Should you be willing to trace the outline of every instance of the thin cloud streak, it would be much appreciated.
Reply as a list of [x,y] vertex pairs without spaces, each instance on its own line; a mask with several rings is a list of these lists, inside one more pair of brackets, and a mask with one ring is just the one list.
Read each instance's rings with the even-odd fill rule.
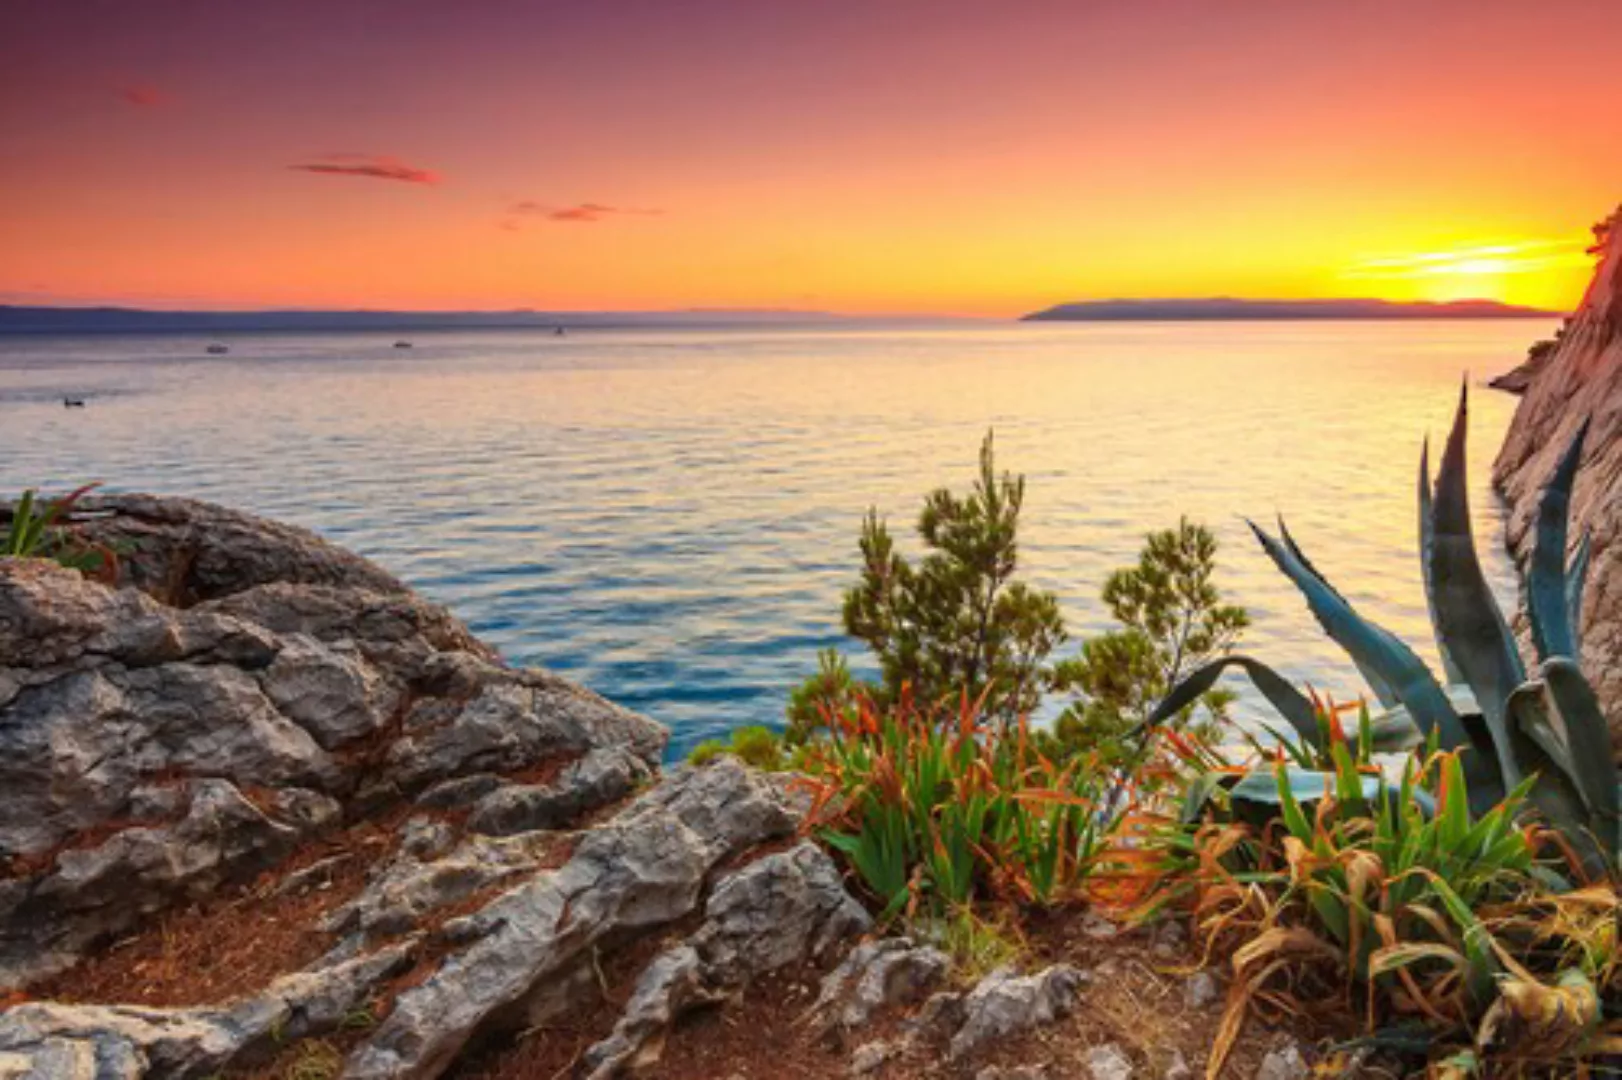
[[595,223],[612,216],[653,216],[663,214],[662,209],[623,207],[591,202],[586,202],[560,207],[527,200],[515,203],[508,212],[516,215],[541,216],[548,220],[558,222]]
[[1400,280],[1463,274],[1514,274],[1537,273],[1557,268],[1586,265],[1588,261],[1581,241],[1562,239],[1548,239],[1500,244],[1484,244],[1444,251],[1426,252],[1365,259],[1348,268],[1341,276],[1350,279]]
[[131,85],[118,88],[117,95],[120,100],[133,107],[142,108],[153,108],[170,104],[173,100],[172,95],[153,86],[147,85]]
[[348,153],[326,154],[320,160],[289,165],[288,169],[322,175],[360,177],[426,185],[433,185],[440,182],[440,174],[432,170],[406,164],[391,156]]

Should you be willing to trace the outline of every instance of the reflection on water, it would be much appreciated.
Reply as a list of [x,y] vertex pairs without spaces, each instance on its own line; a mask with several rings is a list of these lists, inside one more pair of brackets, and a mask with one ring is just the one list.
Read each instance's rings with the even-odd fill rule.
[[[0,490],[104,480],[110,487],[192,495],[297,522],[368,555],[453,610],[513,661],[556,668],[676,729],[673,751],[740,723],[777,721],[787,688],[813,668],[818,647],[839,643],[839,595],[853,576],[858,521],[870,503],[905,525],[930,487],[967,484],[983,430],[995,426],[1001,463],[1029,475],[1024,552],[1030,578],[1059,593],[1075,634],[1101,626],[1098,591],[1109,570],[1134,558],[1142,533],[1188,514],[1212,524],[1223,543],[1221,585],[1253,614],[1247,646],[1298,677],[1346,696],[1358,690],[1348,667],[1314,629],[1301,601],[1249,540],[1241,518],[1285,513],[1297,538],[1355,605],[1430,653],[1415,547],[1414,485],[1421,436],[1446,431],[1461,375],[1484,382],[1552,328],[1539,321],[1367,323],[1000,325],[926,328],[598,332],[559,339],[533,332],[420,334],[407,354],[384,335],[237,335],[229,357],[204,357],[202,338],[148,336],[0,340]],[[1471,419],[1473,506],[1491,577],[1508,603],[1515,593],[1486,474],[1514,401],[1478,388]],[[88,397],[86,410],[63,410],[63,394]]]

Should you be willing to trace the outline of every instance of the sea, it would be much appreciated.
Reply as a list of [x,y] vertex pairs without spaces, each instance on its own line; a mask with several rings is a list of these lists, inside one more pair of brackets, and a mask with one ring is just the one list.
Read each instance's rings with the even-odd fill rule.
[[[1220,538],[1218,587],[1252,617],[1241,648],[1343,701],[1364,692],[1351,665],[1317,629],[1298,594],[1260,552],[1245,523],[1283,517],[1314,562],[1359,609],[1434,659],[1416,549],[1416,479],[1422,441],[1445,437],[1462,388],[1468,388],[1472,517],[1488,575],[1505,606],[1516,602],[1516,582],[1488,473],[1516,400],[1484,386],[1556,327],[1553,319],[1464,321],[1054,323],[913,321],[537,331],[412,331],[409,349],[376,332],[0,337],[0,493],[82,485],[193,496],[295,523],[369,557],[457,615],[512,663],[550,668],[671,727],[671,756],[744,724],[780,724],[788,690],[814,670],[819,648],[844,648],[859,672],[873,669],[861,646],[841,632],[841,594],[857,580],[859,525],[870,507],[888,520],[904,552],[917,553],[916,516],[927,491],[971,484],[982,437],[994,431],[997,465],[1026,477],[1019,575],[1058,595],[1071,637],[1061,653],[1110,625],[1099,591],[1111,570],[1134,561],[1145,534],[1193,518]],[[1245,691],[1236,714],[1247,725],[1266,718],[1265,706]]]

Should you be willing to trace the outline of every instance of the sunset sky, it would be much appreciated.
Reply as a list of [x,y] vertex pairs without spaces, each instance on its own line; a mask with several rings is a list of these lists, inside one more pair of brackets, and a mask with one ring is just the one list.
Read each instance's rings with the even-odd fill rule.
[[582,308],[783,307],[848,311],[1012,315],[1060,301],[1127,296],[1490,298],[1549,307],[1570,307],[1588,276],[1587,228],[1622,199],[1622,3],[1617,0],[1147,0],[969,3],[952,0],[530,0],[276,0],[0,0],[0,302],[212,307]]

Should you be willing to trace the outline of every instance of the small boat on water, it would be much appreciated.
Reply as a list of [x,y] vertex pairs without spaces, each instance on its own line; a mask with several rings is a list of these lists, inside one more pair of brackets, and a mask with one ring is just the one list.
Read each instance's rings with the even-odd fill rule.
[[86,404],[85,398],[64,396],[62,402],[64,408],[84,408]]
[[220,343],[211,343],[206,348],[206,352],[211,355],[223,355],[229,353],[229,347]]
[[399,340],[395,342],[393,347],[397,349],[408,349],[413,347],[413,343],[405,340]]

